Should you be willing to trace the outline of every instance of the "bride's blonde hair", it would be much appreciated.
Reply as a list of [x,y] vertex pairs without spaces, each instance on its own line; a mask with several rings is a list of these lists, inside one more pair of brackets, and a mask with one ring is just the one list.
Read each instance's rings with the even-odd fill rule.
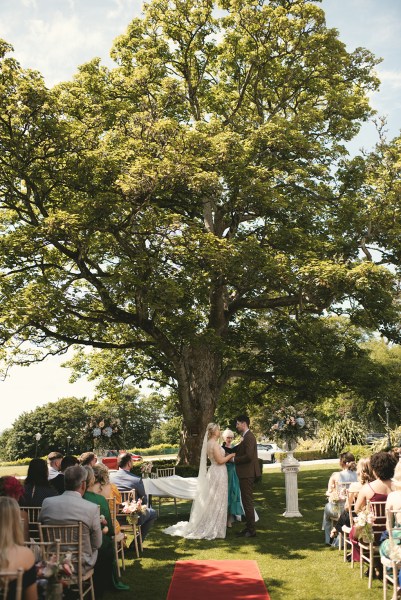
[[217,429],[219,429],[219,425],[215,423],[209,423],[207,426],[206,430],[207,434],[207,438],[210,439]]

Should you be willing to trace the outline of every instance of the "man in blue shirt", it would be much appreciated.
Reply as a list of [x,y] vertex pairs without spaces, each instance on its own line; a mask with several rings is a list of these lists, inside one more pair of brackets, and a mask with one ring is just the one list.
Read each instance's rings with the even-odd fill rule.
[[[128,453],[118,456],[118,471],[112,472],[110,474],[110,479],[111,483],[115,484],[120,491],[129,491],[135,489],[136,493],[136,499],[142,498],[142,504],[147,504],[147,498],[142,480],[141,478],[131,473],[133,463],[131,454]],[[141,514],[138,523],[141,525],[142,539],[145,539],[149,530],[153,525],[157,515],[156,511],[148,506],[145,514]]]

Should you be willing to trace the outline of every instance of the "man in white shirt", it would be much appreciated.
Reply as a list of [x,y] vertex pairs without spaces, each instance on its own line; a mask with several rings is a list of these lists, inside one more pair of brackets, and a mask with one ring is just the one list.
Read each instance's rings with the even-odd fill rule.
[[59,452],[51,452],[48,456],[48,479],[50,480],[58,476],[59,473],[61,468],[61,462],[63,458],[63,455]]

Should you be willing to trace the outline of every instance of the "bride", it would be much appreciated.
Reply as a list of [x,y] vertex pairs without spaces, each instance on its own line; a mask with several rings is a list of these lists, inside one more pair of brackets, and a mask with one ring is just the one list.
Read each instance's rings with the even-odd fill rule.
[[[228,479],[225,465],[235,454],[225,455],[224,449],[219,445],[220,429],[216,423],[209,423],[207,427],[203,442],[199,469],[197,493],[193,502],[189,521],[180,522],[162,531],[167,534],[192,539],[205,539],[226,538],[228,495]],[[207,457],[209,457],[211,465],[207,471]]]

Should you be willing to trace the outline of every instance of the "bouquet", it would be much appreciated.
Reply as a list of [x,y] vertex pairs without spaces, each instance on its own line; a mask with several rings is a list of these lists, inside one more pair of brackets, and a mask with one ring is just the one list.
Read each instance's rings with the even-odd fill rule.
[[366,543],[370,543],[374,541],[374,536],[372,524],[373,524],[375,520],[375,516],[367,506],[364,509],[360,511],[356,517],[354,517],[355,532],[354,536],[355,538]]
[[146,514],[147,505],[143,504],[141,499],[136,500],[138,501],[133,500],[122,503],[122,511],[126,516],[128,523],[132,524],[132,525],[137,523],[141,514]]
[[272,418],[272,425],[270,428],[270,434],[275,438],[277,442],[295,442],[300,438],[305,439],[314,435],[314,428],[312,420],[307,415],[305,410],[301,409],[296,409],[292,406],[278,408]]
[[58,560],[55,554],[52,555],[48,561],[41,561],[36,564],[37,580],[39,587],[43,589],[48,587],[49,584],[62,583],[64,587],[69,583],[74,572],[71,553],[66,553],[63,559]]
[[153,467],[153,463],[151,462],[144,462],[141,466],[141,471],[142,475],[146,477],[147,476],[151,473]]

